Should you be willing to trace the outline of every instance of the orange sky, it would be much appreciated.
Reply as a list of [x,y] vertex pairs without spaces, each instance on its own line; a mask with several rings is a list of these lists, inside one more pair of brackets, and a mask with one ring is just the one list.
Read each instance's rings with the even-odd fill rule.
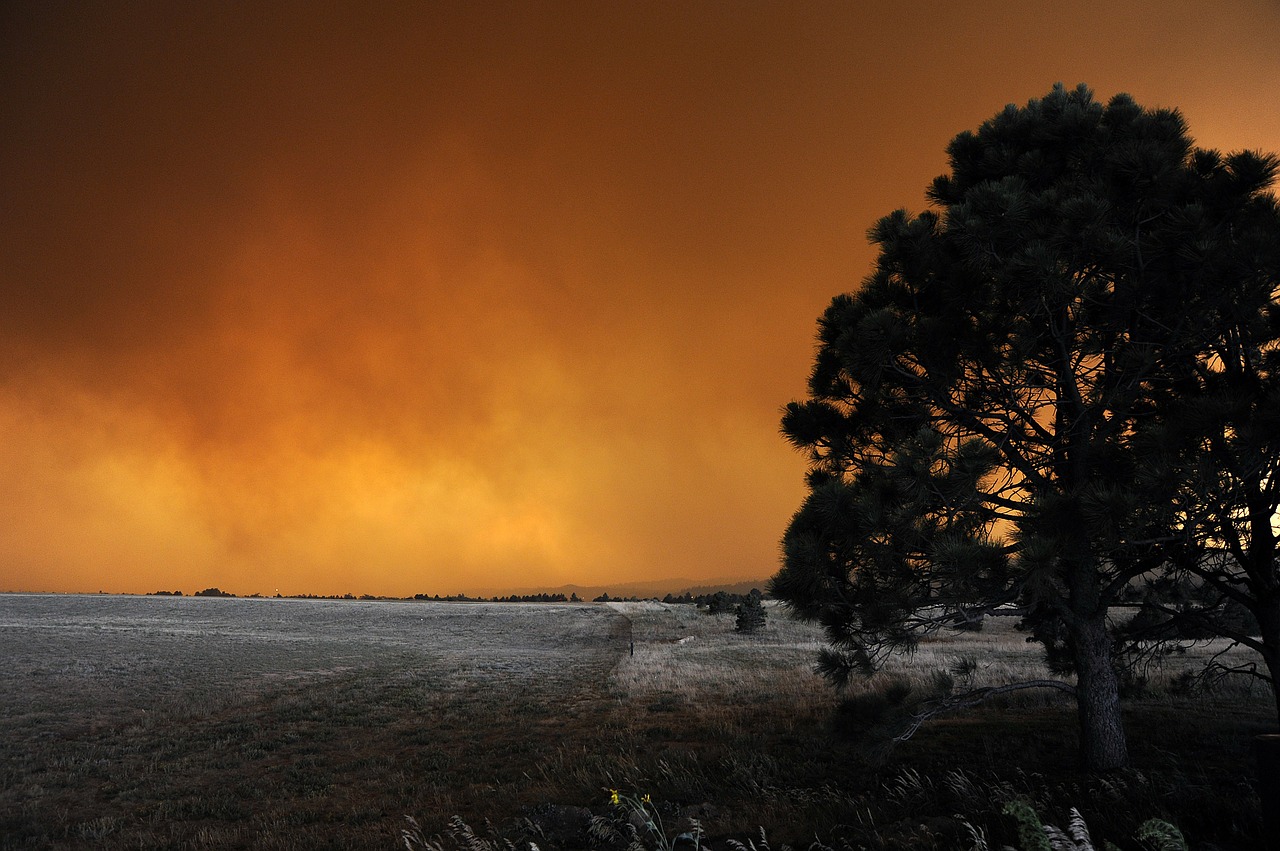
[[1280,7],[1275,0],[1226,2],[752,3],[50,3],[9,1],[0,17],[0,590],[130,591],[217,586],[239,593],[447,593],[665,578],[766,577],[775,570],[778,538],[803,495],[803,461],[778,436],[779,407],[804,393],[816,318],[834,293],[856,287],[871,263],[865,229],[897,206],[918,209],[952,135],[1061,81],[1182,109],[1202,146],[1280,150]]

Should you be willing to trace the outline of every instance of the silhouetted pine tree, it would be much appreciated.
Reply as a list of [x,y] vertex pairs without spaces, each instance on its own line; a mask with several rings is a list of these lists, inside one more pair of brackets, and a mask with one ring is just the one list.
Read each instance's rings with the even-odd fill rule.
[[949,143],[950,173],[934,180],[928,194],[934,208],[917,215],[897,210],[870,229],[880,254],[874,271],[855,294],[837,296],[819,321],[819,344],[806,401],[788,404],[782,430],[809,457],[808,496],[788,527],[773,592],[802,616],[823,622],[832,648],[819,661],[824,674],[841,683],[854,671],[871,672],[891,653],[910,649],[923,634],[1008,604],[1019,604],[1055,670],[1074,673],[1083,763],[1096,771],[1124,766],[1128,759],[1108,610],[1135,578],[1168,568],[1174,539],[1186,534],[1177,505],[1185,489],[1176,474],[1149,477],[1154,452],[1144,427],[1186,385],[1221,327],[1224,293],[1252,297],[1275,278],[1248,268],[1228,243],[1242,233],[1253,236],[1272,166],[1265,158],[1226,159],[1195,150],[1182,117],[1172,109],[1145,109],[1123,94],[1101,105],[1087,88],[1055,88],[1047,96],[1004,111]]
[[767,620],[767,612],[763,606],[761,592],[757,589],[752,589],[743,601],[737,606],[736,615],[735,630],[742,633],[753,634],[764,628]]

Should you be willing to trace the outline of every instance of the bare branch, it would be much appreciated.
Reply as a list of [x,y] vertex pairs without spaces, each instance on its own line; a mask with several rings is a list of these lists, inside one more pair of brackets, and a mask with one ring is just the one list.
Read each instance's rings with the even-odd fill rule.
[[892,739],[894,743],[906,742],[927,721],[938,716],[975,706],[993,697],[1011,692],[1036,688],[1044,688],[1057,690],[1074,697],[1076,693],[1076,687],[1064,681],[1040,679],[974,689],[957,695],[949,695],[924,702],[920,710],[911,717],[908,727]]

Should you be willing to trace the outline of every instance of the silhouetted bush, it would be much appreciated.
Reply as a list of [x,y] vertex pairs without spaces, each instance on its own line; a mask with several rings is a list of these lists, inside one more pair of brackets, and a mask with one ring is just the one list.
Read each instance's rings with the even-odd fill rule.
[[752,634],[764,628],[767,621],[767,614],[762,603],[762,596],[758,589],[752,589],[745,599],[737,607],[737,611],[735,630],[741,633]]
[[194,596],[203,597],[221,597],[228,598],[235,597],[236,595],[221,590],[215,587],[212,587],[195,592]]
[[[741,598],[723,591],[718,591],[713,594],[705,598],[705,606],[709,614],[717,614],[726,613],[733,610],[734,606]],[[704,605],[701,598],[698,605]]]

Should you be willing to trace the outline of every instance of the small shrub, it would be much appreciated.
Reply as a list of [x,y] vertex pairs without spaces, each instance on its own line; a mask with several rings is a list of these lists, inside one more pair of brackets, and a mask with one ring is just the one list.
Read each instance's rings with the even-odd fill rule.
[[[1015,822],[1018,836],[1017,851],[1119,851],[1118,846],[1108,840],[1096,846],[1083,817],[1077,809],[1071,808],[1067,830],[1042,822],[1034,807],[1024,799],[1010,801],[1003,807],[1003,813]],[[1188,846],[1185,839],[1176,826],[1159,819],[1149,819],[1141,825],[1136,835],[1137,839],[1148,847],[1163,851],[1187,851]],[[973,851],[990,851],[984,832],[965,821],[966,826],[973,840]]]
[[746,634],[753,634],[763,629],[767,621],[767,613],[763,606],[760,592],[753,588],[744,601],[737,606],[735,631]]

